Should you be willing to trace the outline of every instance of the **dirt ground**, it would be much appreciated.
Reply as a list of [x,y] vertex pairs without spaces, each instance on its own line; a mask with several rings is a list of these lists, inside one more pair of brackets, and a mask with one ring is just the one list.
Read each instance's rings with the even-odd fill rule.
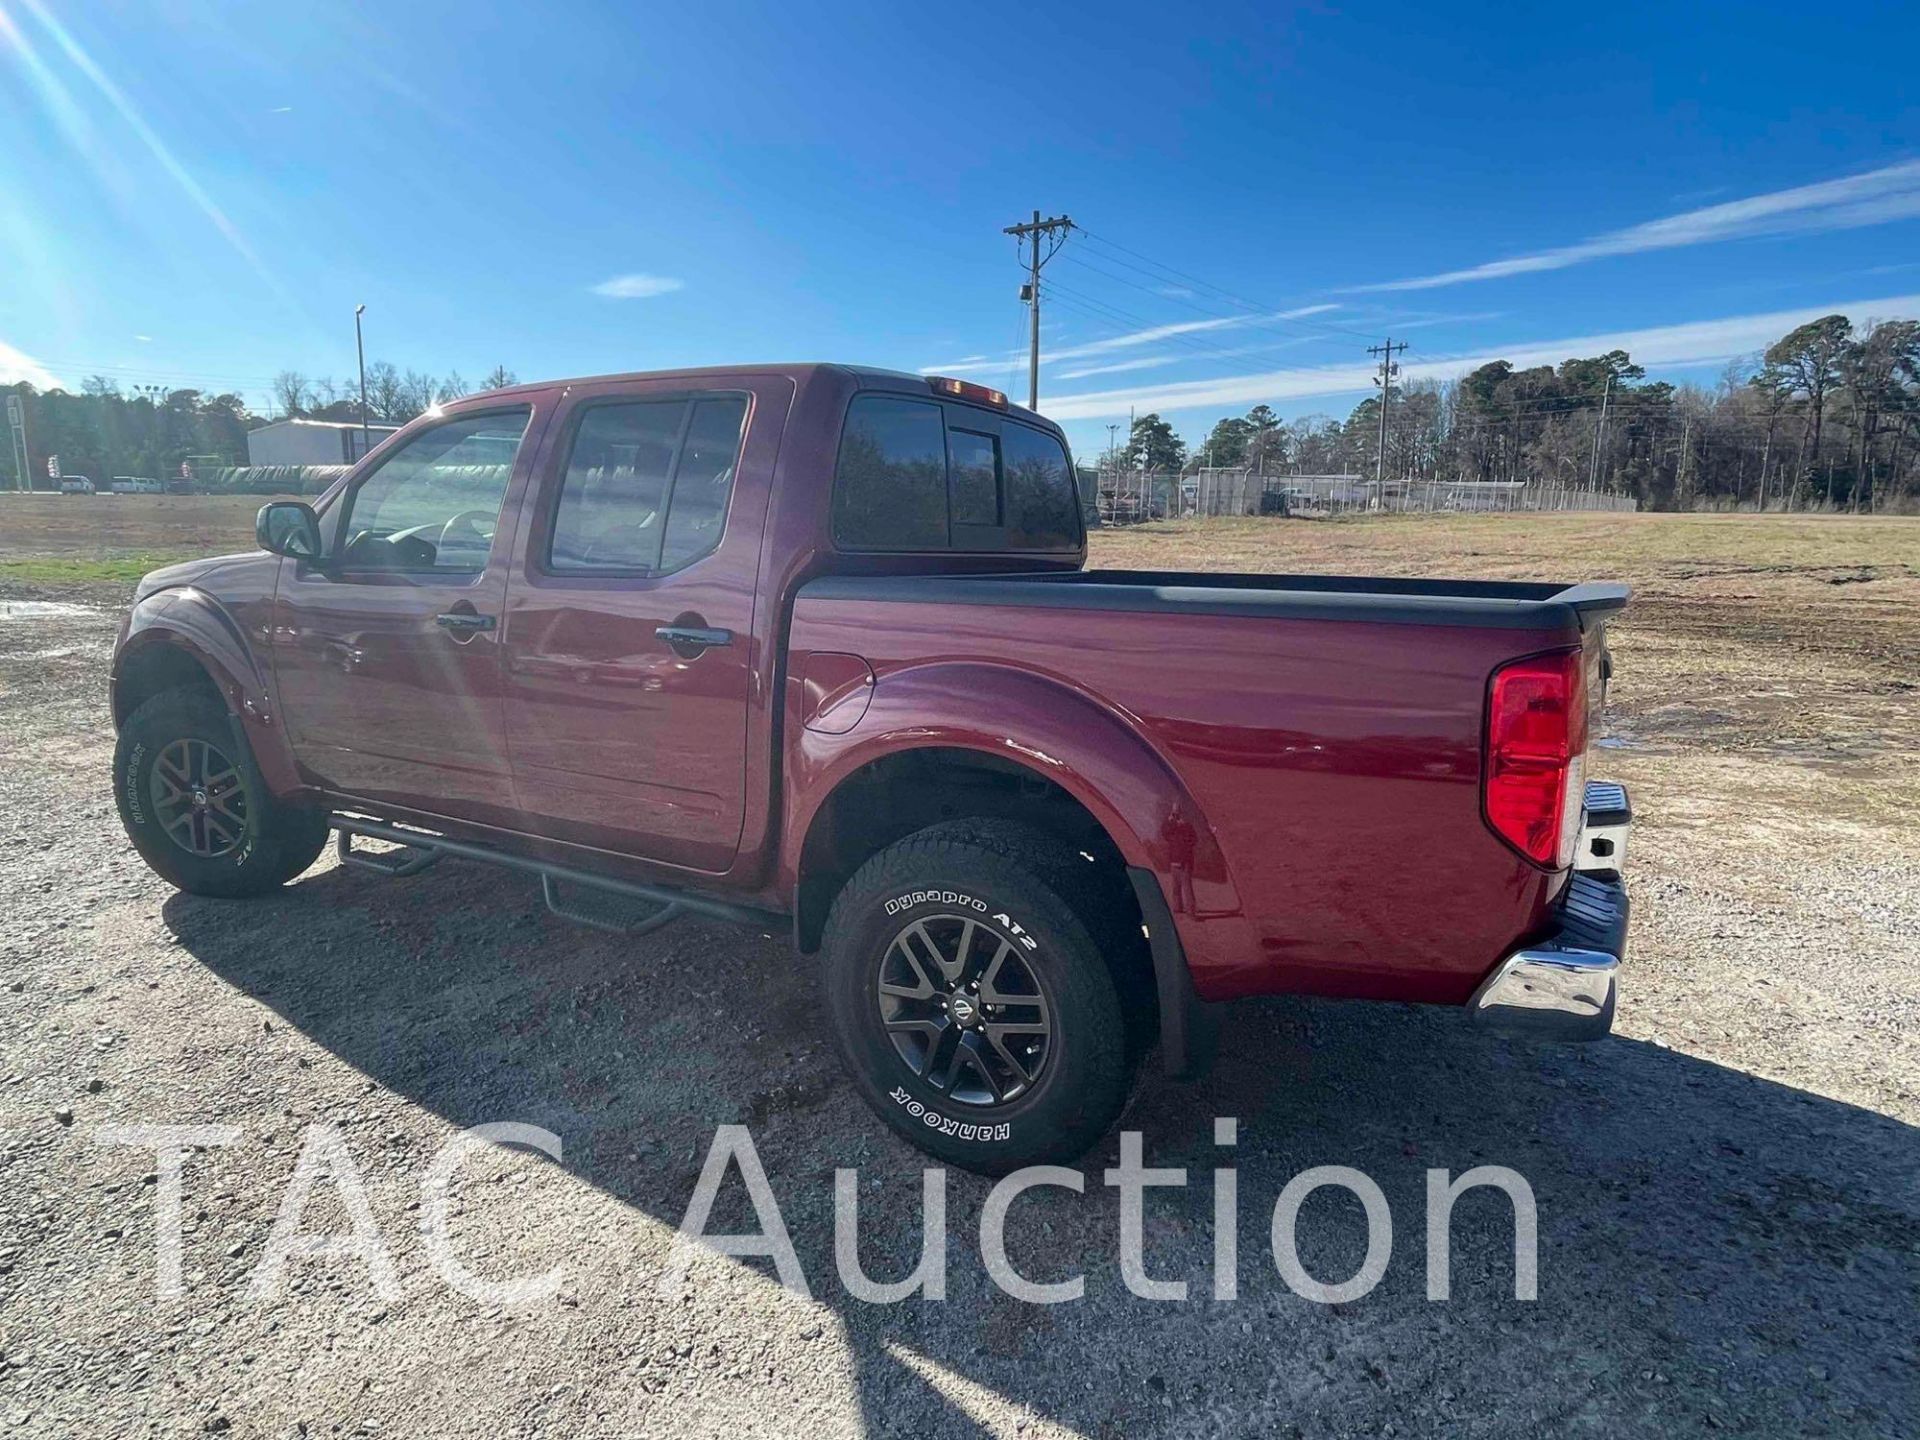
[[[1637,599],[1613,635],[1618,671],[1597,773],[1629,784],[1639,816],[1628,865],[1636,909],[1615,1038],[1590,1048],[1539,1048],[1469,1033],[1451,1012],[1285,1000],[1236,1008],[1214,1074],[1192,1087],[1145,1077],[1121,1125],[1143,1131],[1149,1164],[1187,1167],[1192,1185],[1148,1192],[1151,1272],[1193,1282],[1189,1303],[1135,1299],[1118,1273],[1113,1136],[1084,1161],[1087,1192],[1030,1191],[1007,1224],[1012,1259],[1035,1280],[1085,1274],[1084,1299],[1045,1308],[1014,1302],[988,1282],[976,1238],[987,1182],[948,1175],[948,1298],[875,1307],[850,1298],[834,1273],[833,1170],[858,1167],[861,1261],[876,1279],[905,1275],[921,1247],[921,1158],[873,1123],[834,1067],[808,973],[781,944],[698,922],[628,941],[554,921],[532,883],[455,862],[400,882],[320,864],[273,900],[221,903],[171,894],[130,852],[113,813],[104,667],[131,565],[244,544],[258,500],[0,498],[0,1424],[34,1435],[1163,1435],[1910,1434],[1920,1420],[1920,521],[1616,515],[1162,525],[1097,537],[1095,564],[1631,580]],[[1268,1216],[1288,1178],[1321,1163],[1365,1170],[1390,1201],[1394,1244],[1385,1280],[1363,1299],[1323,1308],[1284,1288],[1268,1251]],[[813,1292],[783,1290],[765,1260],[703,1259],[683,1291],[657,1285],[716,1124],[748,1124]],[[358,1258],[295,1257],[282,1295],[248,1294],[301,1148],[318,1125],[338,1126],[395,1273],[383,1298]],[[423,1239],[428,1165],[460,1128],[505,1119],[545,1126],[564,1141],[560,1161],[495,1149],[461,1169],[449,1223],[460,1262],[493,1280],[565,1267],[557,1296],[522,1308],[469,1299],[440,1280]],[[1455,1211],[1452,1301],[1426,1299],[1426,1169],[1510,1165],[1539,1200],[1539,1299],[1514,1299],[1511,1219],[1497,1194],[1474,1191]],[[137,1122],[235,1127],[184,1167],[183,1295],[156,1297],[154,1158],[99,1142],[100,1127]],[[1352,1274],[1364,1248],[1358,1205],[1323,1193],[1300,1214],[1301,1258],[1321,1278]],[[1238,1166],[1240,1298],[1212,1299],[1214,1166]],[[352,1189],[320,1181],[304,1230],[346,1230]],[[733,1179],[710,1228],[753,1228]],[[1213,1144],[1214,1116],[1239,1117],[1238,1145]]]

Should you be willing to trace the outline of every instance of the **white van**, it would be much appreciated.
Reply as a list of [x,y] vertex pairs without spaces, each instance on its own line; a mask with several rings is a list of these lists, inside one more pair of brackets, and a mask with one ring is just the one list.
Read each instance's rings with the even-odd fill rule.
[[163,484],[157,479],[144,477],[119,476],[112,479],[111,490],[113,494],[163,494]]

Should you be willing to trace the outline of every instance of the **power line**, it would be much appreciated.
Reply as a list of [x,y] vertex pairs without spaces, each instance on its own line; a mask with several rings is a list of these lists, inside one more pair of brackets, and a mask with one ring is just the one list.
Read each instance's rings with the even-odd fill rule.
[[[1141,253],[1088,230],[1083,226],[1076,226],[1087,239],[1098,245],[1121,251],[1175,279],[1211,292],[1246,310],[1267,311],[1276,307],[1260,305],[1204,280],[1161,263]],[[1319,322],[1319,328],[1365,339],[1373,338],[1366,332],[1333,322]],[[1115,257],[1108,257],[1118,264],[1128,263]],[[1141,269],[1138,264],[1128,268]]]
[[1142,284],[1096,266],[1077,256],[1064,257],[1077,267],[1191,310],[1207,318],[1232,322],[1234,326],[1273,331],[1274,325],[1285,325],[1299,333],[1286,338],[1295,339],[1303,338],[1333,341],[1340,337],[1325,329],[1302,324],[1281,314],[1262,311],[1231,311],[1203,305],[1189,297],[1169,296],[1162,290]]
[[[1056,281],[1052,287],[1054,300],[1094,319],[1144,327],[1150,324],[1138,316],[1066,286]],[[1140,345],[1166,345],[1178,347],[1222,368],[1239,369],[1240,365],[1229,353],[1212,348],[1186,334],[1158,336],[1151,341],[1140,341]],[[1097,359],[1096,354],[1072,358]],[[1115,351],[1131,347],[1114,346]],[[1090,343],[1103,344],[1108,342],[1096,341]]]

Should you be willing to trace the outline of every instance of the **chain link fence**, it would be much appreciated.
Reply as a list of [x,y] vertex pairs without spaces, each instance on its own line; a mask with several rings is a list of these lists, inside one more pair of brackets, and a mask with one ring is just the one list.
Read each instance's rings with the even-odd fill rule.
[[1104,469],[1097,474],[1098,508],[1102,524],[1124,525],[1169,518],[1260,515],[1318,517],[1341,514],[1567,511],[1630,512],[1638,509],[1637,500],[1580,485],[1555,482],[1377,481],[1355,474],[1261,476],[1245,469],[1204,468],[1186,475]]

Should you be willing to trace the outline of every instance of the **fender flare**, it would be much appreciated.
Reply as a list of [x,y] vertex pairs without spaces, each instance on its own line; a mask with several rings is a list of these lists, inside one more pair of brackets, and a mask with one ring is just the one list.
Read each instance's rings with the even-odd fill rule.
[[[1192,985],[1195,972],[1242,963],[1251,932],[1222,852],[1198,804],[1172,767],[1126,715],[1061,680],[1001,665],[976,662],[935,662],[886,673],[875,685],[867,711],[849,731],[836,735],[794,727],[790,780],[795,797],[783,846],[785,881],[796,891],[806,842],[820,815],[843,782],[876,761],[917,749],[966,750],[1012,762],[1057,785],[1086,809],[1118,848],[1146,917],[1163,1008],[1171,1002],[1183,1014],[1199,1002]],[[1189,1057],[1168,1049],[1169,1069],[1191,1070]],[[1186,1032],[1200,1040],[1206,1027],[1200,1015]],[[1183,1028],[1162,1017],[1169,1041]],[[1145,881],[1158,893],[1158,907],[1140,888]]]
[[114,708],[117,721],[122,709],[118,693],[128,663],[155,646],[165,646],[190,658],[203,670],[224,701],[240,735],[248,744],[271,791],[280,796],[299,789],[303,784],[282,726],[278,722],[267,675],[239,622],[209,594],[189,585],[144,596],[133,606],[113,661],[112,678],[116,693]]

